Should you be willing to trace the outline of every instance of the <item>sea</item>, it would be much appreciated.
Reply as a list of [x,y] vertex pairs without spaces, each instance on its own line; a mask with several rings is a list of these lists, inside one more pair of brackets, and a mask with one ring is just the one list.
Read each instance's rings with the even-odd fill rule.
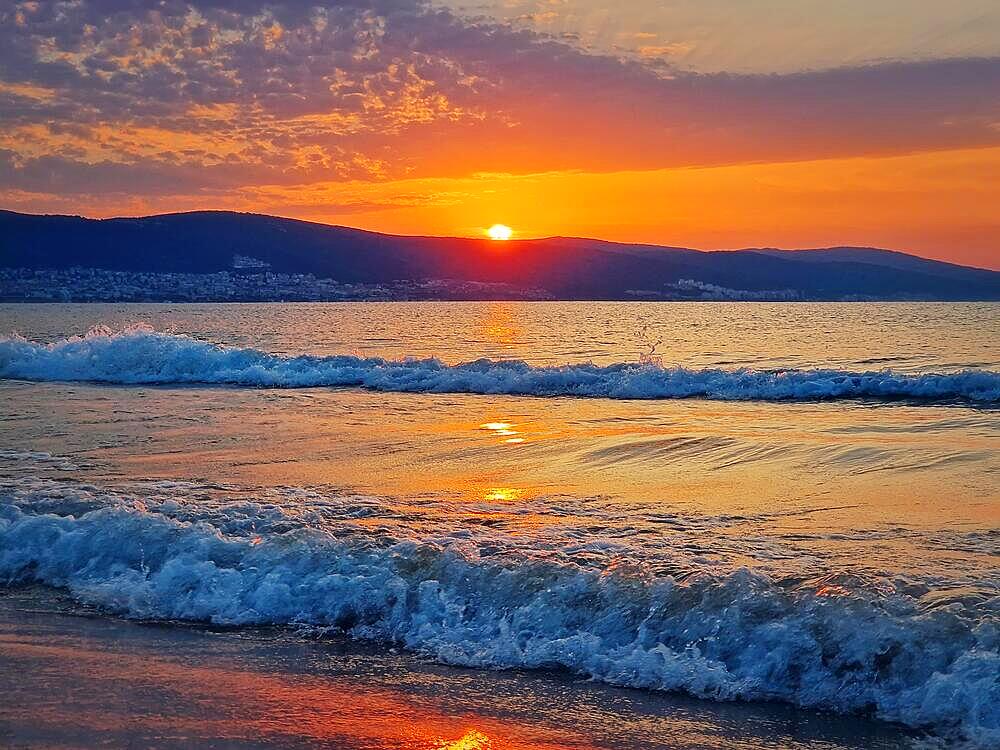
[[[354,674],[378,674],[340,695],[403,689],[402,673],[454,681],[448,701],[477,694],[481,720],[467,744],[412,744],[358,735],[332,747],[543,747],[505,739],[497,705],[520,706],[519,722],[593,729],[577,743],[552,740],[551,747],[1000,747],[1000,303],[435,303],[315,304],[21,304],[0,306],[0,588],[21,613],[18,628],[0,628],[0,657],[30,625],[38,644],[85,611],[87,627],[111,629],[153,660],[176,649],[213,650],[185,641],[208,632],[226,653],[257,653],[280,633],[306,648],[347,648]],[[698,725],[727,724],[722,740],[686,739],[655,718],[679,712]],[[312,653],[283,683],[315,686],[323,660]],[[21,696],[21,713],[0,710],[0,740],[26,717],[31,697]],[[542,709],[547,694],[570,703]]]

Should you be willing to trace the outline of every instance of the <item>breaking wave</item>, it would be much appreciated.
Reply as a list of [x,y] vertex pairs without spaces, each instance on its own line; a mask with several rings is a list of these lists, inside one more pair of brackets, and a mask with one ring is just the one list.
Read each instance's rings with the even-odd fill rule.
[[950,373],[905,374],[887,370],[858,372],[823,369],[754,370],[750,369],[692,369],[637,362],[608,365],[581,364],[539,367],[520,361],[478,360],[451,366],[436,359],[396,360],[350,356],[281,356],[252,349],[220,346],[186,336],[161,333],[141,326],[117,332],[98,328],[85,335],[42,345],[16,336],[0,339],[0,378],[42,381],[83,381],[119,384],[214,384],[273,388],[330,387],[359,387],[378,391],[593,397],[620,399],[807,400],[856,398],[955,401],[984,405],[1000,404],[1000,371],[972,370]]
[[429,538],[350,525],[359,507],[375,513],[376,499],[343,498],[325,509],[344,521],[323,526],[310,519],[310,512],[261,500],[207,503],[167,482],[156,492],[119,491],[69,484],[0,489],[0,584],[39,583],[68,588],[78,599],[130,617],[196,621],[230,625],[284,624],[319,628],[358,639],[397,644],[445,663],[490,668],[563,668],[612,684],[659,690],[676,690],[712,700],[769,700],[846,713],[867,713],[986,748],[1000,743],[1000,596],[935,598],[910,577],[872,587],[850,576],[786,580],[745,569],[674,576],[629,566],[574,564],[570,558],[504,552],[462,536]]

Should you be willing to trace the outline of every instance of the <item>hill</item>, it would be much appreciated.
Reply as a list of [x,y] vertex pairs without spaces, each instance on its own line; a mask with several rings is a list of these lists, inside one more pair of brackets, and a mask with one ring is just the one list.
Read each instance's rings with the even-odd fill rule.
[[[0,269],[7,269],[2,282],[10,288],[13,269],[56,271],[77,268],[144,274],[270,274],[307,275],[368,288],[420,284],[438,280],[480,283],[468,296],[490,297],[495,289],[543,290],[545,296],[558,299],[856,299],[1000,300],[1000,274],[878,249],[845,247],[793,251],[768,248],[709,252],[681,248],[625,244],[578,238],[555,238],[499,242],[478,239],[398,236],[263,215],[213,211],[98,220],[72,216],[34,215],[0,211]],[[0,298],[18,299],[16,290],[0,288]],[[440,297],[451,297],[447,285],[436,285]]]

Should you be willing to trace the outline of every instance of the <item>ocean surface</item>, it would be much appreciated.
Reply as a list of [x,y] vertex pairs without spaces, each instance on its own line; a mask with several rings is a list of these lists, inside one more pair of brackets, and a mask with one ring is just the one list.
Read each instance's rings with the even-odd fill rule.
[[229,305],[3,305],[0,315],[0,586],[44,585],[66,590],[77,603],[133,619],[198,623],[250,629],[277,625],[407,653],[434,663],[488,670],[558,670],[607,685],[680,694],[723,704],[760,701],[892,723],[917,736],[978,748],[1000,747],[1000,304],[530,303],[352,303]]

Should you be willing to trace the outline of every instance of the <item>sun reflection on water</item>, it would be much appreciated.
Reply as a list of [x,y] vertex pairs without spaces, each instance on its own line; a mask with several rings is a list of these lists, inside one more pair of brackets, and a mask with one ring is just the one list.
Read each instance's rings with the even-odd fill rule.
[[492,750],[493,744],[489,737],[485,734],[476,729],[472,729],[456,741],[448,741],[435,745],[435,750]]
[[479,429],[492,432],[496,437],[500,438],[502,443],[512,445],[520,444],[526,442],[520,430],[516,429],[514,424],[504,421],[493,421],[479,425]]
[[505,422],[490,422],[479,425],[481,429],[495,431],[503,431],[510,430],[513,426],[512,424]]
[[511,487],[491,487],[486,489],[482,496],[484,500],[492,502],[510,502],[518,499],[523,495],[523,490]]
[[522,331],[512,306],[505,304],[494,304],[489,306],[480,320],[478,327],[478,333],[486,342],[506,348],[511,348],[521,337]]

